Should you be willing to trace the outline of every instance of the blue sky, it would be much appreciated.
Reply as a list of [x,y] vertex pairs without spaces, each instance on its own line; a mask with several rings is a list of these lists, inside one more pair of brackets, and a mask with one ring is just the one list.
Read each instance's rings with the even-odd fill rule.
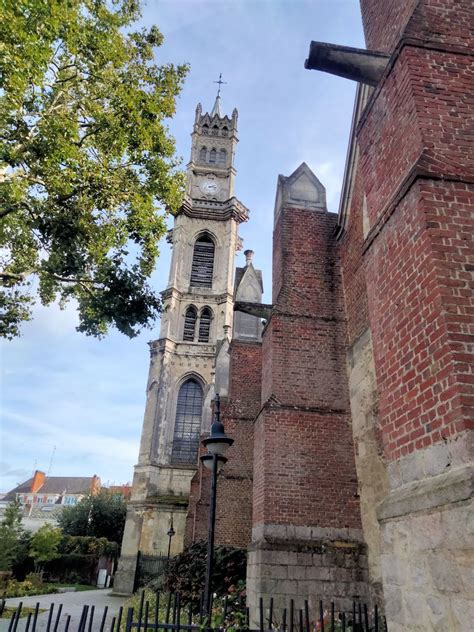
[[[212,83],[223,72],[222,106],[229,115],[235,106],[239,110],[236,195],[250,210],[250,220],[240,231],[245,247],[255,250],[254,264],[263,270],[266,302],[271,302],[271,254],[274,198],[278,174],[289,175],[305,160],[326,187],[329,211],[337,212],[356,84],[327,74],[303,69],[311,39],[354,46],[364,47],[358,0],[148,0],[143,12],[142,24],[158,24],[166,39],[156,55],[157,62],[189,62],[191,69],[177,104],[177,115],[168,123],[184,165],[189,160],[190,138],[196,104],[201,101],[204,111],[212,109],[217,87]],[[21,338],[2,344],[2,428],[0,466],[0,491],[6,491],[29,477],[35,467],[48,472],[53,451],[56,446],[50,474],[60,476],[101,476],[103,483],[131,482],[138,451],[144,406],[148,363],[148,341],[158,337],[159,323],[132,341],[113,331],[101,342],[75,332],[77,320],[73,305],[66,309],[36,307],[34,321],[23,326]],[[163,242],[152,284],[159,290],[166,288],[170,257],[169,247]],[[236,265],[243,265],[243,254],[238,254]]]

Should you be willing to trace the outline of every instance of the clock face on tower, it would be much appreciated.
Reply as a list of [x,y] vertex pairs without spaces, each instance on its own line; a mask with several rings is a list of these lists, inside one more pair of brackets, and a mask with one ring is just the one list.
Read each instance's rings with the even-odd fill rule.
[[201,182],[200,186],[200,190],[206,195],[211,195],[216,194],[219,190],[219,185],[213,180],[205,180]]

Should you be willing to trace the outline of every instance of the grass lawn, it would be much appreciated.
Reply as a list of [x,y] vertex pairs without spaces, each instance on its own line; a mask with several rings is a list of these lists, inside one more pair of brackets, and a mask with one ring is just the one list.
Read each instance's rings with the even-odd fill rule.
[[[6,619],[7,620],[12,618],[13,614],[17,612],[17,607],[10,607],[6,606],[3,611],[2,615],[2,619]],[[35,608],[27,607],[23,607],[20,614],[20,618],[26,618],[30,613],[33,617],[35,610]],[[39,608],[38,613],[45,612],[47,610]]]
[[54,583],[48,585],[58,588],[67,587],[71,588],[75,588],[76,592],[93,590],[97,590],[97,586],[83,584],[75,583]]

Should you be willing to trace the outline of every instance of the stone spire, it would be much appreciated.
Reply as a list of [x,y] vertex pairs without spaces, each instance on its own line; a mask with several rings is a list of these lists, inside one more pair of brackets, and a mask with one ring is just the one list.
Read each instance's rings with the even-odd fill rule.
[[213,117],[216,115],[222,118],[221,108],[220,95],[218,94],[215,101],[213,108],[211,112],[211,117]]

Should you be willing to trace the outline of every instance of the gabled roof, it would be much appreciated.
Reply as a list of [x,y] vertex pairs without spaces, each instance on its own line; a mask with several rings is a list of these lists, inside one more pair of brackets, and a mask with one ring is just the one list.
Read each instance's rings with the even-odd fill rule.
[[[44,494],[79,494],[87,492],[91,490],[93,483],[93,477],[46,477],[44,483],[35,493],[39,495]],[[17,494],[26,494],[31,493],[32,485],[34,479],[32,477],[8,492],[3,500],[8,501],[14,500]]]

